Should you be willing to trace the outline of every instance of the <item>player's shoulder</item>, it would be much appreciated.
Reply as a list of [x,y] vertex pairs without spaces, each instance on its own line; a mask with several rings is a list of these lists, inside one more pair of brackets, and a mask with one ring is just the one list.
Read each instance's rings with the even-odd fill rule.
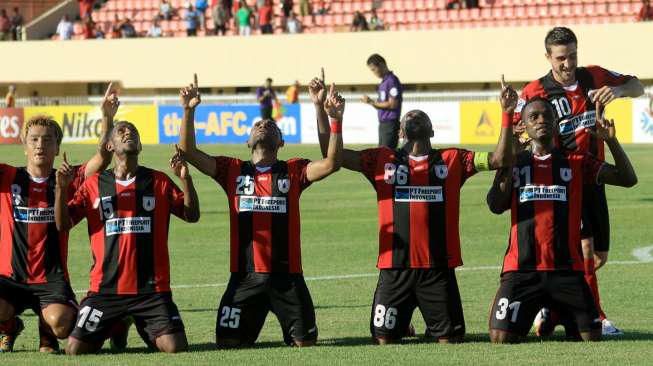
[[549,74],[532,81],[526,84],[522,90],[522,97],[525,97],[529,99],[535,97],[546,97],[546,92],[543,85],[543,79],[547,78]]
[[285,161],[281,160],[280,162],[284,162],[289,166],[307,164],[311,162],[311,160],[310,159],[295,157],[293,158],[291,158]]
[[445,147],[436,149],[434,149],[438,152],[444,157],[450,157],[463,155],[471,153],[473,153],[473,151],[461,148],[453,147]]

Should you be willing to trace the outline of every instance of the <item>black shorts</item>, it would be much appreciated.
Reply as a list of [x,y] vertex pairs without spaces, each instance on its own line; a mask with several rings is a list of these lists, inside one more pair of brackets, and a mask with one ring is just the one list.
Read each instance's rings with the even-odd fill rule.
[[226,290],[221,300],[218,311],[216,329],[216,339],[237,339],[244,345],[250,345],[255,342],[264,324],[265,319],[269,311],[273,312],[278,319],[282,329],[284,341],[287,345],[292,345],[294,340],[301,341],[317,340],[318,333],[316,323],[314,305],[302,274],[274,273],[251,273],[232,273]]
[[73,291],[69,283],[65,281],[59,281],[42,284],[26,284],[17,282],[5,277],[0,277],[0,297],[14,306],[16,316],[22,313],[27,309],[33,309],[35,313],[40,313],[40,309],[44,308],[52,304],[65,304],[77,308],[77,302]]
[[465,324],[460,296],[454,269],[381,269],[373,302],[370,326],[372,336],[394,339],[400,339],[405,336],[415,308],[419,308],[427,325],[426,336],[435,338],[465,335]]
[[593,237],[594,245],[594,250],[604,252],[609,251],[610,237],[610,230],[609,213],[605,189],[605,185],[585,184],[583,188],[582,211],[582,219],[581,234],[582,238],[586,238]]
[[170,292],[159,293],[136,295],[114,295],[91,293],[82,300],[77,320],[71,336],[87,343],[95,344],[102,343],[110,336],[110,332],[117,323],[127,316],[132,316],[139,333],[144,333],[153,344],[158,337],[164,335],[184,332],[184,326],[177,308]]
[[399,137],[400,123],[399,119],[394,121],[384,121],[379,123],[378,134],[379,132],[379,146],[384,146],[392,149],[396,149],[398,145]]
[[555,309],[570,315],[577,325],[580,332],[586,332],[601,328],[601,322],[590,289],[585,280],[582,272],[563,271],[549,272],[509,272],[502,275],[501,282],[490,313],[490,329],[497,329],[523,336],[527,335],[538,311],[543,307]]

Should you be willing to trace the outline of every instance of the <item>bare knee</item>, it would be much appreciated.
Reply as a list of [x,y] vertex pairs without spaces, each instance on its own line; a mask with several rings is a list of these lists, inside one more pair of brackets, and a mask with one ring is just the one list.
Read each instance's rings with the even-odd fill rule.
[[294,339],[293,342],[295,347],[308,347],[313,346],[316,344],[316,340],[300,340]]
[[42,310],[42,316],[44,321],[50,328],[54,336],[60,339],[67,338],[72,331],[76,317],[76,311],[70,306],[59,304],[52,304]]
[[171,334],[161,336],[156,338],[155,343],[157,347],[161,352],[170,353],[178,353],[187,351],[188,347],[188,344],[186,336],[184,332],[177,333]]
[[1,298],[0,299],[0,322],[3,322],[11,319],[15,314],[15,309],[13,305],[7,301]]
[[522,341],[523,337],[513,334],[503,330],[495,329],[490,329],[490,339],[491,343],[503,344],[510,343],[518,343]]
[[601,341],[602,337],[602,333],[601,329],[597,329],[587,332],[580,332],[580,336],[582,340],[582,341],[591,342]]
[[73,337],[69,337],[65,350],[65,353],[72,356],[77,355],[93,353],[97,353],[103,345],[101,344],[92,344],[81,341]]
[[463,341],[464,335],[457,335],[453,336],[449,336],[441,337],[437,338],[437,343],[445,344],[452,343],[462,343]]
[[608,259],[608,251],[595,251],[594,254],[595,265],[595,269],[598,269],[607,263]]

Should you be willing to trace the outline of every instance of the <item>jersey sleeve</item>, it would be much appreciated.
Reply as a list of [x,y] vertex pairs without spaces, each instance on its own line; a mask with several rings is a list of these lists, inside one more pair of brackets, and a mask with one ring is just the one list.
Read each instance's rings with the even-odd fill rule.
[[599,66],[588,66],[587,69],[591,74],[594,81],[594,86],[596,89],[600,88],[604,86],[618,86],[622,85],[626,83],[636,77],[629,75],[624,75],[617,72],[612,71],[603,68]]
[[[463,149],[459,149],[459,155],[462,168],[462,182],[464,182],[470,177],[476,174],[479,170],[476,165],[475,160],[475,152]],[[486,161],[487,164],[487,158]]]
[[375,182],[377,162],[381,152],[381,148],[372,148],[370,149],[366,149],[360,152],[360,164],[361,172],[366,178],[372,182]]
[[216,181],[223,187],[223,189],[227,190],[227,183],[229,172],[232,166],[237,163],[237,159],[232,158],[223,156],[216,156],[214,158],[216,165],[216,175],[212,178]]
[[89,199],[89,195],[85,185],[83,183],[75,192],[73,198],[69,200],[68,205],[69,214],[74,226],[78,223],[87,215],[87,211],[90,205]]
[[601,170],[605,163],[588,154],[584,154],[582,161],[582,167],[583,179],[586,184],[591,183],[599,183],[598,177]]
[[312,182],[308,179],[307,174],[307,168],[311,161],[307,159],[292,159],[288,161],[289,169],[292,175],[291,177],[291,181],[295,180],[299,182],[300,192],[304,190],[310,186]]
[[176,216],[183,219],[185,217],[184,210],[184,192],[167,176],[165,176],[163,187],[165,196],[169,204],[170,212]]
[[85,174],[86,168],[86,164],[82,164],[82,165],[75,166],[73,167],[74,175],[73,181],[71,183],[71,187],[69,188],[76,192],[82,185],[84,182],[86,178]]

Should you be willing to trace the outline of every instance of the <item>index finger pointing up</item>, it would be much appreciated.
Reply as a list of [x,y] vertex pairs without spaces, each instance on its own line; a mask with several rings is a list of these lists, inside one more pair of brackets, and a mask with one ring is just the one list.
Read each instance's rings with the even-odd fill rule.
[[110,82],[105,93],[105,98],[109,97],[113,92],[113,82]]
[[504,89],[505,89],[506,85],[505,86],[505,81],[504,74],[501,74],[501,88]]
[[321,67],[321,80],[324,84],[325,78],[325,76],[324,67]]
[[196,73],[194,73],[194,87],[197,88],[198,88],[198,78]]

